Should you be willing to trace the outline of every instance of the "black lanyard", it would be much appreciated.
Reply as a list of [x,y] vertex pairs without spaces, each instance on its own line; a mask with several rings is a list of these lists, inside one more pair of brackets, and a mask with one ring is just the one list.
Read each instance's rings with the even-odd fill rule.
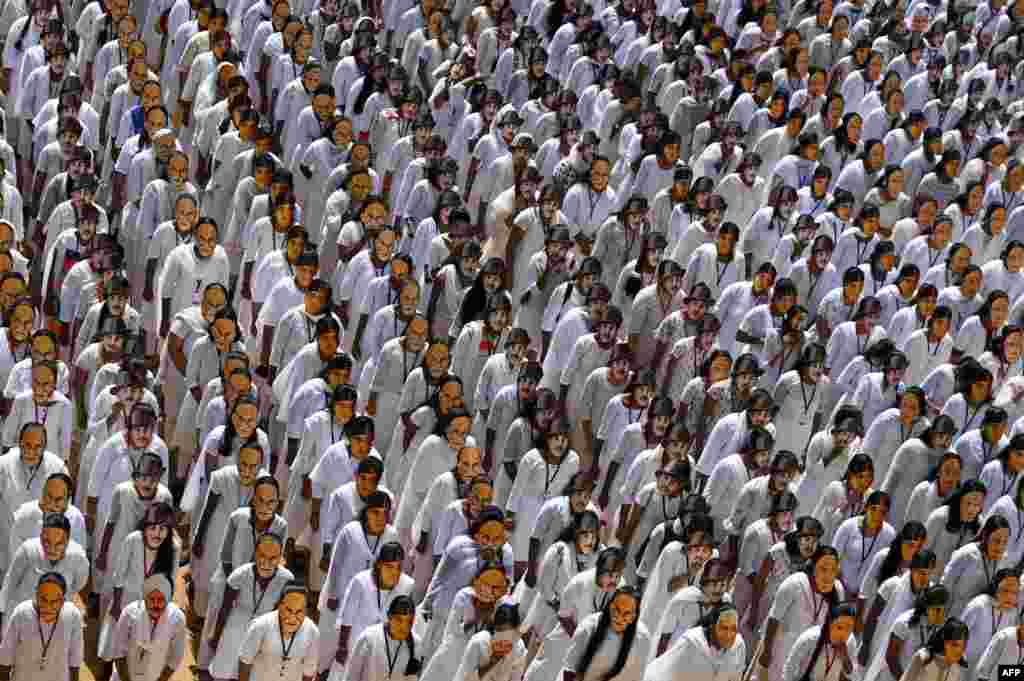
[[[402,346],[402,360],[403,364],[402,383],[404,384],[408,378],[410,372],[418,362],[418,353],[411,353],[404,349],[404,343]],[[413,365],[412,369],[408,365],[408,355],[413,354]]]
[[556,479],[561,467],[564,462],[565,457],[563,454],[563,458],[557,464],[553,473],[550,473],[552,465],[545,461],[545,483],[543,493],[543,498],[546,500],[549,496],[549,489],[551,485]]
[[335,418],[332,412],[329,416],[329,423],[331,434],[331,443],[336,444],[344,434],[345,427],[343,425],[340,432],[337,436],[335,433],[334,424]]
[[594,223],[593,217],[602,197],[602,194],[596,194],[592,189],[588,189],[588,199],[590,206],[589,214],[590,226]]
[[1014,485],[1018,476],[1007,472],[1004,466],[1002,470],[1004,480],[1001,484],[1001,492],[1000,497],[1006,495]]
[[977,416],[981,409],[987,405],[987,401],[984,401],[975,408],[973,414],[970,412],[970,405],[965,399],[965,409],[964,407],[965,421],[964,425],[957,434],[961,435],[967,431],[971,423]]
[[401,650],[401,642],[396,641],[396,647],[394,656],[391,655],[391,649],[389,643],[389,635],[387,625],[384,625],[383,635],[386,653],[388,669],[388,678],[390,679],[392,676],[394,668],[397,663]]
[[259,608],[264,598],[269,591],[271,582],[276,574],[276,569],[274,574],[267,581],[266,587],[262,589],[262,592],[257,600],[256,598],[257,588],[260,582],[260,579],[257,574],[254,567],[253,579],[254,579],[252,590],[253,610],[253,614],[256,615],[259,613]]
[[810,263],[808,260],[808,268],[807,268],[810,287],[808,291],[808,300],[812,300],[813,298],[814,291],[821,278],[824,273],[824,269],[816,274],[810,267]]
[[287,662],[290,658],[290,652],[295,642],[295,640],[299,632],[296,630],[291,636],[286,645],[282,627],[279,615],[278,621],[278,627],[282,650],[283,655],[282,656],[283,661]]
[[823,608],[827,611],[828,599],[823,593],[820,600],[818,599],[813,586],[809,584],[808,586],[810,593],[813,609],[813,621],[819,621],[820,613]]
[[[383,537],[383,532],[379,535],[377,535],[372,546],[370,544],[369,535],[367,534],[365,525],[361,526],[364,536],[364,540],[372,556],[377,556],[377,549]],[[367,562],[372,564],[372,560]]]
[[[593,612],[602,612],[604,607],[611,595],[611,594],[604,592],[599,592],[600,596],[600,602],[597,597],[592,598],[592,605],[594,609]],[[600,574],[597,574],[597,577],[600,577]]]
[[883,527],[879,527],[866,550],[864,548],[867,543],[866,541],[867,537],[864,533],[864,528],[861,529],[862,537],[860,565],[863,565],[872,554],[874,548],[882,532]]
[[803,405],[803,412],[805,415],[809,413],[811,406],[815,399],[818,386],[819,385],[815,384],[809,399],[807,396],[803,381],[801,380],[799,384],[800,386]]
[[42,647],[42,652],[40,662],[40,669],[44,670],[47,663],[47,656],[57,629],[59,622],[60,614],[58,614],[58,619],[54,623],[48,637],[44,636],[43,629],[43,625],[40,614],[37,608],[37,623],[40,640]]
[[716,286],[721,287],[721,283],[729,267],[732,263],[732,260],[729,260],[720,268],[717,261],[715,262],[716,274]]
[[[25,491],[30,491],[33,483],[41,468],[43,461],[43,456],[38,464],[31,468],[31,474],[27,476],[25,487]],[[28,473],[28,470],[25,471]],[[29,468],[25,467],[27,469]]]
[[999,627],[1004,616],[1004,615],[1001,611],[997,619],[996,614],[996,608],[992,607],[991,609],[992,633],[989,635],[993,635],[999,631],[1000,631]]

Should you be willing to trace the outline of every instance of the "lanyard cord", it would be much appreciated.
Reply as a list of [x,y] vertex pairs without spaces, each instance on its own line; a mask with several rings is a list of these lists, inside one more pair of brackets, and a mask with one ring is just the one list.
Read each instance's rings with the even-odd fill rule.
[[58,619],[53,625],[48,637],[44,636],[43,629],[43,625],[40,612],[36,608],[37,616],[37,624],[40,640],[42,646],[41,665],[45,665],[46,664],[48,652],[51,646],[59,621],[59,613],[58,615]]
[[803,411],[805,415],[809,412],[810,408],[816,397],[816,393],[818,388],[818,384],[815,384],[809,399],[808,399],[802,379],[799,384],[800,386],[803,405]]
[[[252,599],[254,603],[253,612],[255,614],[259,612],[259,608],[270,587],[270,584],[276,574],[276,567],[275,572],[267,582],[267,586],[263,589],[258,599],[256,598],[257,588],[260,582],[260,578],[256,575],[255,570],[253,576],[254,580],[252,590]],[[283,644],[283,636],[282,638],[282,646]]]
[[720,289],[722,280],[724,277],[729,267],[732,263],[732,260],[728,260],[724,265],[720,267],[717,261],[715,262],[716,274],[716,284]]
[[388,625],[384,625],[383,635],[386,652],[389,680],[392,676],[394,668],[397,663],[401,650],[401,642],[396,641],[396,647],[394,656],[391,655],[391,650],[389,642],[389,636]]
[[999,627],[1004,616],[1004,613],[1000,612],[997,619],[996,614],[996,609],[994,606],[991,608],[991,612],[992,630],[993,634],[1000,631]]
[[279,616],[278,621],[278,627],[282,650],[283,652],[283,660],[287,662],[290,658],[290,652],[295,642],[298,631],[293,632],[287,644],[285,643],[285,639]]
[[867,545],[867,550],[865,551],[864,546],[867,544],[863,524],[861,530],[862,535],[861,554],[860,564],[863,565],[871,554],[878,540],[882,533],[882,528],[879,528],[876,532],[869,545]]
[[550,485],[555,481],[565,458],[564,455],[562,459],[558,462],[553,473],[550,473],[552,465],[545,461],[545,483],[543,492],[543,496],[546,500],[548,498]]
[[[31,467],[31,474],[27,478],[25,486],[25,490],[28,491],[31,489],[31,486],[40,470],[43,462],[43,457],[41,457],[40,462],[33,467]],[[30,467],[26,467],[27,470]]]
[[147,554],[151,551],[144,543],[143,548],[143,560],[144,574],[146,578],[152,576],[156,564],[157,554],[156,556],[157,551],[153,551],[153,558],[151,562]]

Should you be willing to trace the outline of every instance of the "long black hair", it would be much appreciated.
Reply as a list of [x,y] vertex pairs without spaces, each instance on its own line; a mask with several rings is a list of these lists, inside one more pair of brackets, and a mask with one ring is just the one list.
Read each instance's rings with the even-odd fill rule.
[[[837,563],[841,563],[838,551],[834,547],[827,545],[821,545],[815,552],[805,567],[804,571],[813,590],[815,587],[815,572],[817,563],[825,557],[831,557],[835,559]],[[834,587],[828,594],[822,594],[829,603],[831,608],[839,604],[838,593]]]
[[[258,404],[255,398],[250,395],[241,395],[236,401],[226,418],[225,426],[225,430],[222,436],[219,451],[219,456],[223,458],[230,457],[235,439],[238,435],[232,419],[233,415],[242,405],[247,404],[254,406],[258,409]],[[258,432],[257,428],[246,442],[240,443],[243,446],[250,443],[259,445]]]
[[[126,292],[130,295],[130,285],[126,277],[120,274],[116,274],[107,285],[109,295],[105,296],[98,315],[96,329],[103,329],[107,319],[110,317],[110,295],[115,291]],[[125,309],[127,313],[128,304],[126,302]]]
[[[601,612],[596,629],[590,637],[585,648],[576,672],[580,679],[584,677],[599,649],[606,637],[611,625],[611,606],[619,595],[625,595],[634,599],[639,610],[640,594],[633,586],[622,586],[617,589],[608,600]],[[622,635],[622,641],[615,662],[601,681],[609,681],[618,675],[625,666],[635,638],[639,617],[627,626]]]
[[[925,648],[929,656],[929,662],[937,657],[941,657],[944,652],[944,645],[946,641],[957,640],[963,640],[966,642],[969,638],[969,628],[964,622],[956,618],[951,617],[944,623],[942,627],[933,634],[929,640]],[[967,662],[962,656],[959,661],[959,665],[964,668],[969,667]]]
[[812,673],[823,650],[830,642],[830,627],[841,617],[850,617],[856,620],[856,607],[849,603],[842,603],[831,606],[824,622],[821,626],[818,638],[808,664],[800,678],[801,681],[809,681],[813,680]]
[[[409,614],[415,616],[415,604],[410,596],[402,594],[396,597],[389,605],[387,613],[388,617],[394,614],[402,615]],[[409,659],[406,666],[404,674],[407,676],[418,676],[422,667],[422,661],[416,658],[414,636],[410,633],[405,642],[408,648],[409,654]]]
[[917,521],[910,521],[905,524],[900,532],[892,541],[888,549],[888,553],[880,566],[877,583],[881,584],[889,578],[897,575],[902,561],[902,554],[901,547],[903,542],[912,541],[919,539],[926,540],[927,534],[925,526]]
[[939,601],[949,602],[949,593],[945,586],[939,585],[935,585],[927,588],[923,593],[919,595],[915,604],[909,623],[911,627],[916,627],[926,615],[929,607],[937,607],[935,604]]
[[960,502],[967,494],[978,492],[984,496],[986,492],[986,486],[980,480],[968,480],[961,485],[950,497],[945,505],[949,508],[947,522],[945,527],[948,532],[954,533],[966,530],[976,535],[980,529],[980,524],[977,518],[969,523],[960,518]]
[[[440,395],[445,385],[449,383],[457,383],[462,391],[464,399],[465,394],[463,381],[457,375],[450,373],[445,374],[434,386],[431,386],[431,380],[429,371],[424,368],[423,374],[425,383],[428,387],[428,391],[429,395],[426,400],[416,405],[412,411],[424,406],[430,407],[437,416],[439,414],[440,406]],[[434,340],[429,344],[443,343],[447,346],[448,344],[446,340]],[[424,353],[424,360],[425,362],[426,353]],[[430,390],[431,387],[436,389]]]
[[177,566],[175,551],[173,530],[175,523],[175,512],[172,506],[165,502],[157,502],[148,509],[138,524],[136,529],[143,534],[142,540],[145,546],[145,528],[157,525],[167,526],[169,531],[167,536],[158,548],[152,567],[152,574],[160,574],[164,576],[173,584]]

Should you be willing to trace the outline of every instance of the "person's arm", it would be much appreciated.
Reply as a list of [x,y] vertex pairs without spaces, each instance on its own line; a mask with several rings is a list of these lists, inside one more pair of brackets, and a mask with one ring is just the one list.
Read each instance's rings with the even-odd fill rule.
[[122,612],[123,598],[123,587],[114,587],[110,612],[112,618],[115,622],[119,620]]
[[351,634],[351,625],[339,625],[339,630],[337,651],[335,656],[335,660],[342,668],[346,665],[349,653],[348,646]]
[[429,300],[427,307],[426,316],[429,323],[432,324],[436,318],[437,306],[441,295],[445,288],[445,277],[436,275],[433,279],[433,283]]
[[[289,467],[293,465],[300,451],[301,445],[301,439],[298,438],[288,437],[287,442],[286,465]],[[303,479],[302,497],[306,499],[311,498],[311,485],[307,474]],[[309,487],[307,492],[307,484]]]
[[[269,366],[271,353],[275,331],[275,325],[267,324],[263,324],[263,334],[261,347],[260,366]],[[257,314],[254,309],[253,314]]]
[[[643,509],[640,505],[623,503],[620,507],[619,518],[619,526],[617,530],[617,537],[624,548],[628,547],[637,526],[643,514]],[[604,485],[607,489],[608,484]],[[610,469],[609,474],[613,471]]]
[[107,560],[110,544],[113,538],[115,526],[113,522],[108,521],[103,533],[100,550],[96,558],[96,567],[101,571],[105,571],[107,567]]
[[126,656],[115,659],[114,663],[118,673],[119,677],[123,679],[131,678]]
[[736,337],[737,343],[743,343],[753,345],[758,347],[763,346],[765,342],[764,338],[760,338],[749,333],[741,328],[737,330]]
[[[126,203],[127,181],[127,176],[114,170],[111,174],[111,196],[110,209],[109,213],[112,215],[119,213]],[[116,147],[112,147],[115,149],[120,150]]]
[[[595,443],[593,429],[593,423],[591,419],[585,417],[581,419],[581,430],[583,435],[584,445],[587,451],[594,452]],[[597,465],[597,454],[595,453],[592,459],[595,468]]]
[[[526,234],[524,228],[509,219],[508,224],[508,233],[505,256],[506,268],[506,288],[513,290],[515,285],[514,276],[516,259],[519,255],[520,245]],[[478,227],[484,224],[483,218],[486,207],[485,201],[481,200],[480,205],[480,215],[478,219]],[[538,288],[543,289],[543,273],[541,273],[538,283]],[[533,254],[523,253],[522,257],[529,257]]]
[[[598,501],[601,508],[607,511],[610,500],[611,489],[621,463],[614,460],[609,463],[602,490]],[[594,456],[593,461],[595,466],[599,466],[599,459],[604,444],[604,440],[597,440],[596,446],[594,450]],[[620,518],[620,531],[625,529]]]
[[215,653],[223,634],[224,628],[236,603],[239,591],[229,585],[226,585],[222,604],[218,611],[215,626],[211,636],[210,643],[212,649]]
[[901,655],[904,643],[898,636],[890,635],[885,655],[885,660],[889,668],[890,672],[895,679],[904,679],[904,672],[901,662]]
[[[167,350],[170,355],[176,369],[183,377],[188,364],[188,360],[185,356],[185,340],[176,334],[165,334],[167,337]],[[170,312],[170,298],[164,298],[164,312]],[[165,315],[164,320],[164,324],[169,324]]]
[[314,495],[311,501],[310,525],[313,532],[318,532],[320,528],[320,517],[322,500]]
[[474,154],[471,160],[467,176],[466,186],[464,190],[464,195],[463,199],[464,203],[468,203],[470,194],[478,172],[479,171],[480,163],[479,157]]
[[195,538],[192,544],[192,551],[195,556],[199,558],[203,556],[206,536],[212,516],[220,501],[220,495],[210,490],[198,525]]
[[780,623],[773,618],[768,618],[766,625],[763,649],[759,662],[761,666],[767,669],[771,667],[773,659],[773,651],[774,641],[779,629]]
[[86,527],[89,533],[93,533],[95,530],[95,523],[98,516],[98,498],[93,496],[88,496],[86,500],[85,511],[85,517]]
[[369,319],[367,313],[362,313],[359,318],[353,339],[351,353],[355,359],[359,360],[361,356],[361,346]]
[[858,657],[860,665],[865,666],[869,663],[868,657],[879,619],[887,603],[881,595],[877,595],[873,601],[868,615],[864,620],[864,628],[862,636],[863,643],[861,644]]

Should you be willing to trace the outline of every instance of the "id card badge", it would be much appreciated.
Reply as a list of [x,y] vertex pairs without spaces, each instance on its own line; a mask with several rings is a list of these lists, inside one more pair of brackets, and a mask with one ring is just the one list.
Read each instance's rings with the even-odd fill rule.
[[197,280],[195,286],[192,298],[192,305],[200,305],[202,301],[202,280]]

